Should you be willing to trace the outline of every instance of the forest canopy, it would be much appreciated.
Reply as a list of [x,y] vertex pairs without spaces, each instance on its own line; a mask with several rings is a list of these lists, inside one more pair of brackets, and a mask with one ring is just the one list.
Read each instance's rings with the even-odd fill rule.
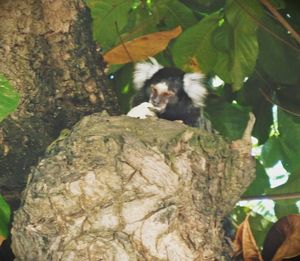
[[[135,63],[153,56],[163,65],[177,67],[187,72],[202,72],[206,77],[206,83],[209,93],[205,108],[205,114],[217,131],[229,141],[241,138],[251,112],[255,115],[256,121],[252,135],[254,144],[252,153],[256,160],[256,179],[247,190],[243,198],[251,200],[238,205],[231,214],[231,219],[242,231],[249,223],[257,245],[261,248],[271,225],[280,218],[299,213],[300,201],[300,73],[300,2],[293,0],[255,0],[251,1],[231,0],[86,0],[92,16],[92,24],[93,36],[106,62],[107,82],[116,91],[123,114],[129,110],[131,98],[134,94],[132,76]],[[0,71],[0,122],[8,116],[17,106],[20,98],[14,88]],[[7,237],[10,212],[8,205],[0,195],[0,240]],[[299,229],[297,217],[293,216],[289,220]]]
[[[206,114],[215,128],[224,136],[231,140],[240,138],[248,120],[248,114],[251,110],[255,114],[256,122],[253,133],[254,148],[253,153],[256,159],[256,179],[246,192],[244,198],[256,198],[259,194],[261,199],[277,197],[276,201],[268,201],[267,205],[259,201],[252,202],[245,207],[237,207],[233,213],[235,221],[240,224],[252,207],[257,215],[250,220],[258,245],[262,246],[265,235],[271,223],[280,218],[293,213],[299,213],[300,147],[300,51],[299,47],[300,15],[300,5],[296,1],[286,0],[261,1],[219,0],[212,1],[202,0],[174,1],[105,1],[89,0],[88,4],[92,11],[94,37],[100,46],[108,63],[110,83],[117,92],[123,112],[127,112],[130,105],[130,99],[134,92],[131,80],[134,62],[142,61],[148,56],[155,56],[162,65],[175,66],[185,71],[199,71],[207,75],[207,84],[210,94],[206,106]],[[159,46],[165,41],[167,42],[166,47]],[[162,33],[166,35],[167,40],[161,38]],[[124,55],[126,61],[122,61]]]

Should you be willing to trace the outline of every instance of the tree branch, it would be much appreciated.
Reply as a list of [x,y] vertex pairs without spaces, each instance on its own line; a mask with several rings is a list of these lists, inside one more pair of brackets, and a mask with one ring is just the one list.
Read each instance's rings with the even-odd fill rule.
[[297,193],[287,193],[281,194],[267,195],[263,195],[245,196],[241,197],[242,200],[261,200],[265,199],[278,200],[295,199],[300,199],[300,194],[299,192]]
[[300,36],[291,26],[277,10],[272,5],[268,0],[260,0],[263,5],[273,14],[278,21],[284,28],[288,30],[298,43],[300,44]]

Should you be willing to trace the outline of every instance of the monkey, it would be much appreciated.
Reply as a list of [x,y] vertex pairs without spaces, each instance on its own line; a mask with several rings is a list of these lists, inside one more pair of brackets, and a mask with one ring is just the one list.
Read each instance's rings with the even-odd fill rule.
[[133,109],[126,115],[133,117],[144,118],[155,115],[159,118],[174,121],[181,121],[186,124],[194,127],[199,126],[199,122],[202,108],[207,94],[207,91],[203,82],[204,78],[204,75],[200,73],[187,73],[175,67],[164,67],[157,62],[154,58],[149,58],[151,62],[142,62],[136,64],[133,76],[133,82],[137,93],[133,98],[132,103]]

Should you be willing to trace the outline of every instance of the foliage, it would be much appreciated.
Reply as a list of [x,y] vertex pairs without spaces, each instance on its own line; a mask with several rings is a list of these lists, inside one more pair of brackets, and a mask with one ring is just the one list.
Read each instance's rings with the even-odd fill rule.
[[[10,113],[15,110],[19,102],[19,96],[17,92],[13,89],[12,88],[8,81],[4,76],[0,74],[0,122]],[[9,206],[5,201],[1,195],[0,196],[0,244],[1,246],[3,240],[8,236],[9,232],[8,228],[10,220],[10,210]]]
[[[244,195],[251,196],[259,194],[269,196],[278,194],[299,193],[295,199],[275,201],[275,214],[277,218],[299,212],[296,203],[299,198],[300,156],[300,73],[300,52],[299,43],[280,21],[280,14],[291,27],[298,31],[300,30],[300,2],[291,0],[268,0],[277,10],[277,14],[273,14],[262,4],[265,0],[244,1],[240,0],[189,0],[185,1],[173,0],[88,0],[94,21],[93,25],[95,38],[105,53],[117,46],[152,33],[151,43],[156,42],[155,33],[163,31],[170,31],[179,25],[184,31],[156,56],[159,62],[167,66],[176,66],[186,71],[202,71],[207,75],[210,94],[207,101],[206,112],[214,127],[223,135],[233,140],[240,137],[247,121],[249,110],[255,114],[256,122],[253,133],[262,151],[261,155],[257,155],[257,178]],[[131,77],[133,68],[132,64],[110,66],[110,82],[116,88],[124,113],[128,108],[132,90]],[[280,161],[289,175],[286,183],[276,188],[270,184],[268,174]],[[217,86],[213,84],[216,75],[224,82]],[[237,211],[236,216],[246,217]],[[136,56],[133,48],[130,56]],[[262,221],[265,217],[259,216],[258,220]],[[279,177],[284,175],[279,173]]]
[[0,194],[0,245],[2,244],[2,240],[3,240],[8,237],[9,232],[8,227],[10,220],[10,208],[8,204],[6,202]]
[[4,76],[0,74],[0,122],[10,113],[15,110],[19,102],[19,96],[17,92],[12,88],[8,81]]

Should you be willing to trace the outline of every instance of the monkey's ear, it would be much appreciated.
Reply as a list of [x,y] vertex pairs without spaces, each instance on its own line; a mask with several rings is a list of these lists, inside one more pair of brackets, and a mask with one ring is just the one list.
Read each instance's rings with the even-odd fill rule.
[[151,57],[149,58],[150,62],[146,62],[138,63],[135,65],[135,68],[133,76],[133,81],[135,89],[137,90],[141,89],[146,81],[147,80],[151,78],[156,72],[162,68],[162,65],[161,65],[157,62],[155,58]]
[[207,91],[203,82],[204,76],[203,74],[199,73],[186,73],[184,76],[183,80],[184,86],[183,85],[184,90],[186,93],[191,99],[195,107],[200,107],[204,106],[204,101],[207,94]]

